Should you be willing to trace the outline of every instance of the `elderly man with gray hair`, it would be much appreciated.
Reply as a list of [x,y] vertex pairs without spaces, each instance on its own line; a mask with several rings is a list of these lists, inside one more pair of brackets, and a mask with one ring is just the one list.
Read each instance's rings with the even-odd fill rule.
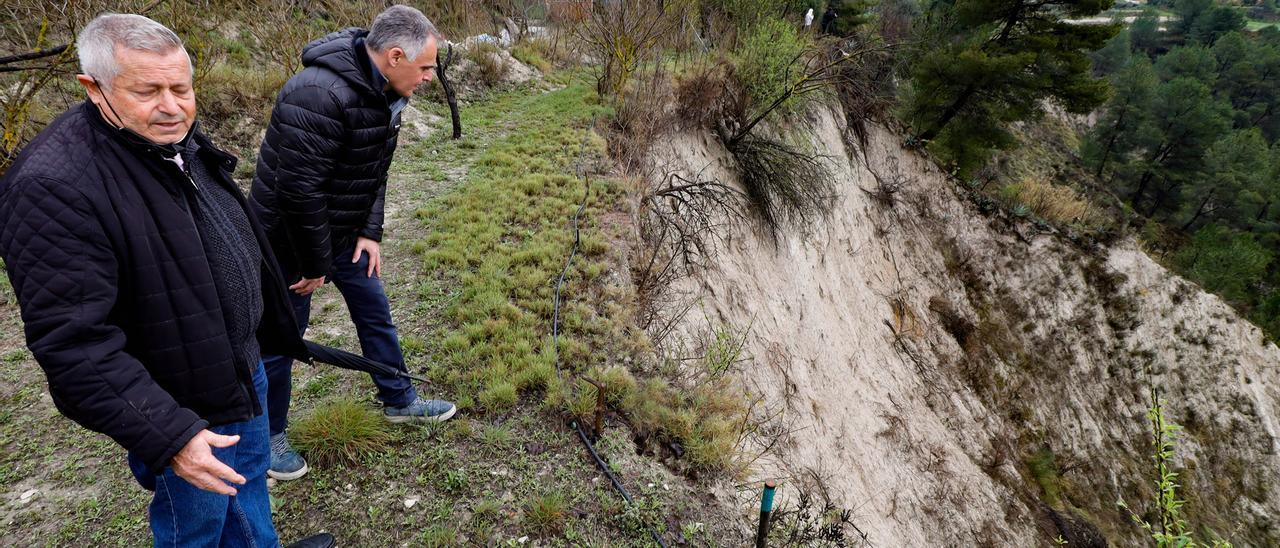
[[[440,33],[420,11],[407,6],[391,6],[376,17],[369,30],[353,28],[336,32],[312,42],[302,50],[303,70],[288,81],[278,95],[259,154],[251,195],[285,275],[299,328],[305,330],[310,313],[310,295],[328,279],[342,292],[365,357],[406,370],[388,300],[380,278],[382,263],[380,251],[388,170],[397,144],[401,112],[417,86],[432,79]],[[269,387],[268,403],[272,446],[271,476],[279,480],[298,479],[309,471],[305,460],[290,446],[286,433],[290,400],[292,358],[284,354],[265,358]],[[451,402],[421,398],[410,381],[401,377],[373,375],[385,419],[391,422],[448,420],[457,409]]]
[[[139,484],[155,493],[148,509],[155,546],[279,546],[269,507],[266,480],[269,457],[265,372],[260,353],[307,356],[287,298],[287,290],[262,230],[230,175],[237,159],[217,148],[197,126],[191,61],[178,36],[160,24],[140,15],[104,14],[81,30],[77,43],[87,101],[68,110],[45,128],[22,152],[0,182],[0,251],[20,305],[28,346],[46,374],[52,399],[62,413],[90,430],[106,434],[127,450],[130,467]],[[331,547],[334,537],[322,533],[294,546]]]

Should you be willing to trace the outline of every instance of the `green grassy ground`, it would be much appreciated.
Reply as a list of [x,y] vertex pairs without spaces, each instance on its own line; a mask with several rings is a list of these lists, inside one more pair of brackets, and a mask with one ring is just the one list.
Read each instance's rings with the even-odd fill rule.
[[[669,541],[735,545],[739,519],[705,498],[710,484],[691,482],[652,458],[638,456],[631,432],[611,414],[599,449],[639,501],[633,508],[622,504],[564,424],[573,410],[583,411],[595,390],[557,380],[549,334],[553,284],[572,242],[569,221],[587,188],[574,169],[602,165],[603,143],[588,127],[601,109],[586,83],[566,76],[539,87],[495,92],[463,109],[464,140],[447,140],[445,127],[398,151],[389,188],[384,276],[410,368],[433,381],[421,391],[460,402],[459,416],[445,425],[380,427],[371,447],[348,460],[316,464],[307,478],[275,487],[277,525],[285,542],[318,530],[332,531],[345,546],[515,545],[525,536],[542,545],[648,545],[646,523],[665,533]],[[0,493],[0,543],[31,545],[93,544],[128,546],[147,544],[146,494],[129,478],[122,451],[104,437],[84,431],[57,414],[44,391],[44,378],[23,346],[13,298],[0,299]],[[560,354],[566,373],[586,372],[606,382],[612,407],[636,410],[636,421],[703,446],[708,464],[725,455],[723,421],[716,413],[733,407],[711,398],[683,400],[664,382],[638,382],[619,365],[621,358],[643,350],[644,340],[628,326],[627,290],[606,281],[612,265],[608,232],[599,219],[619,204],[618,184],[598,174],[592,176],[581,252],[566,281]],[[296,365],[294,375],[294,435],[298,442],[325,443],[324,435],[303,426],[338,412],[377,414],[368,377],[331,368]],[[325,286],[314,299],[310,338],[352,349],[359,348],[337,291]],[[672,413],[661,415],[652,402],[671,402]],[[444,115],[443,107],[417,102],[424,109]]]

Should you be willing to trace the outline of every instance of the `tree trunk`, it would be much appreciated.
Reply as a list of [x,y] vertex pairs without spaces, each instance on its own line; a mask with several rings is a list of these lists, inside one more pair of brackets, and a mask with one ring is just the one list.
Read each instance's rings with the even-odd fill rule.
[[439,57],[439,53],[437,53],[437,61],[436,72],[446,96],[446,100],[450,110],[452,126],[452,139],[460,139],[462,135],[462,131],[460,119],[460,114],[457,102],[456,93],[452,85],[447,78],[446,72],[452,60],[454,52],[453,45],[448,43],[447,49],[447,53],[443,61]]
[[1112,129],[1112,133],[1103,151],[1100,162],[1095,174],[1095,177],[1101,178],[1103,171],[1120,132],[1120,127],[1123,125],[1124,117],[1126,110],[1121,110],[1118,115],[1116,124]]
[[1211,191],[1200,203],[1192,217],[1187,222],[1182,225],[1180,229],[1182,232],[1186,232],[1203,213],[1208,203],[1212,200],[1215,191]]
[[1153,172],[1149,169],[1144,172],[1144,173],[1140,179],[1138,187],[1134,191],[1129,198],[1129,201],[1135,210],[1137,210],[1140,202],[1151,179]]
[[971,97],[977,90],[977,86],[971,84],[965,88],[952,104],[947,109],[935,124],[928,130],[917,136],[917,139],[924,141],[930,141],[952,120],[967,103]]
[[1171,191],[1177,188],[1181,184],[1176,184],[1170,187],[1162,187],[1157,192],[1152,203],[1145,214],[1149,218],[1153,218]]

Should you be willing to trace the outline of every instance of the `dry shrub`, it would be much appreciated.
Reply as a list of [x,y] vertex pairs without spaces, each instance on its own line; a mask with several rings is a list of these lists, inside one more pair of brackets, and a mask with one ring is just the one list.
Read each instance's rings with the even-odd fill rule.
[[[579,30],[577,25],[551,25],[542,28],[541,32],[525,34],[511,49],[512,55],[526,64],[531,64],[517,54],[518,50],[522,54],[545,60],[548,68],[562,68],[579,66],[584,63],[582,55],[582,45],[578,39]],[[539,70],[547,71],[539,66]]]
[[834,202],[834,180],[826,164],[828,158],[808,153],[785,139],[748,133],[738,141],[730,144],[729,149],[737,162],[739,175],[750,205],[758,220],[763,233],[770,236],[776,243],[783,228],[790,226],[804,232],[829,213]]
[[507,74],[509,67],[502,55],[500,49],[497,45],[487,42],[476,42],[465,49],[465,56],[476,65],[479,80],[489,87],[495,87]]
[[233,147],[244,156],[251,157],[255,154],[258,144],[258,133],[265,127],[277,94],[290,76],[281,67],[263,66],[253,68],[219,63],[210,70],[197,88],[199,112],[203,127],[217,137],[220,145]]
[[1006,187],[1006,193],[1013,200],[1026,206],[1035,215],[1053,223],[1061,225],[1082,225],[1091,226],[1097,224],[1101,219],[1094,207],[1076,191],[1070,187],[1057,185],[1037,179],[1027,179],[1022,182]]
[[882,46],[853,39],[828,45],[824,54],[829,58],[851,52],[859,52],[835,67],[834,87],[836,96],[844,110],[847,124],[865,147],[867,140],[865,121],[882,119],[892,106],[896,95],[894,72],[897,58],[891,46]]
[[955,340],[960,347],[970,351],[968,344],[975,332],[977,326],[963,315],[959,313],[951,302],[940,296],[934,296],[929,301],[929,309],[937,315],[943,327]]
[[644,165],[653,142],[662,135],[672,130],[676,124],[668,100],[672,93],[670,79],[666,72],[658,70],[634,81],[614,103],[614,113],[608,132],[608,148],[611,157],[628,170],[635,170]]
[[666,14],[659,3],[649,2],[614,2],[602,5],[592,11],[589,21],[577,27],[577,36],[586,47],[587,51],[596,61],[599,72],[597,79],[597,92],[602,97],[620,97],[627,91],[630,80],[645,59],[649,59],[663,38],[674,27],[674,19]]
[[695,128],[716,129],[722,126],[728,121],[736,121],[745,117],[745,109],[749,99],[737,78],[732,65],[721,59],[716,59],[692,68],[678,78],[675,87],[675,118],[684,128]]
[[464,37],[493,31],[493,16],[483,4],[474,0],[439,0],[434,2],[422,3],[416,3],[415,7],[419,9],[448,37]]
[[547,55],[551,48],[551,44],[549,40],[539,38],[524,40],[512,47],[510,53],[516,59],[527,65],[531,66],[544,73],[548,72],[553,68],[553,63]]

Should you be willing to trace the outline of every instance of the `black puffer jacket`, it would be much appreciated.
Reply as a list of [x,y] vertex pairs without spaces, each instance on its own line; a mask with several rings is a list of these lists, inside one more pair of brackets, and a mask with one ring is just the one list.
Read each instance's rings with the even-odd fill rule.
[[325,36],[305,47],[302,58],[305,69],[290,79],[278,95],[260,151],[252,189],[252,201],[266,227],[280,261],[307,278],[316,278],[329,272],[334,256],[351,247],[358,235],[381,242],[386,176],[397,142],[400,119],[393,119],[389,102],[383,91],[374,87],[367,54],[361,51],[366,30],[351,28]]
[[[0,249],[21,307],[28,346],[47,375],[51,398],[62,413],[89,429],[106,434],[158,471],[203,427],[248,420],[261,412],[253,389],[251,365],[231,347],[207,257],[190,208],[194,186],[174,163],[164,159],[152,148],[127,139],[104,122],[94,105],[86,102],[65,112],[25,148],[0,182]],[[253,231],[264,253],[261,272],[264,309],[256,336],[264,352],[307,359],[282,279],[261,227],[250,216]],[[197,154],[214,178],[248,208],[230,175],[236,161],[197,132],[192,138],[201,145]]]

